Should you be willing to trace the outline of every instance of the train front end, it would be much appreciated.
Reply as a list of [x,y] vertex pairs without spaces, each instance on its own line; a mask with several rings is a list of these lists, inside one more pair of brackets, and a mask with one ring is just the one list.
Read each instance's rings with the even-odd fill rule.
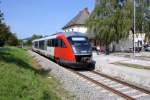
[[70,36],[72,37],[68,37],[68,40],[72,48],[72,50],[74,54],[76,62],[74,65],[71,66],[75,66],[77,69],[77,67],[81,68],[83,67],[94,66],[94,63],[92,59],[92,48],[87,37],[83,36]]

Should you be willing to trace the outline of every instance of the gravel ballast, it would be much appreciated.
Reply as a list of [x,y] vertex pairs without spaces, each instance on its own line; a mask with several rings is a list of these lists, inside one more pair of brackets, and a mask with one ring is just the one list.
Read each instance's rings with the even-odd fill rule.
[[[74,95],[73,99],[76,100],[122,100],[122,98],[118,96],[113,93],[106,90],[88,81],[87,80],[80,77],[72,72],[61,66],[60,66],[57,64],[42,56],[34,52],[30,51],[29,52],[34,58],[34,59],[38,61],[42,68],[46,69],[44,70],[49,70],[49,69],[51,70],[50,73],[59,79],[61,83],[65,90],[69,91],[70,93]],[[69,100],[69,98],[67,98],[61,97],[65,100]]]

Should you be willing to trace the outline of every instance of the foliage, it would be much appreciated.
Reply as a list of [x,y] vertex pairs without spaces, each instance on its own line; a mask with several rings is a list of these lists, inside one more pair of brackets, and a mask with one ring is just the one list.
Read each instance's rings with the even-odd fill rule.
[[0,48],[0,77],[1,75],[0,82],[0,100],[56,100],[60,99],[56,94],[58,86],[56,85],[58,85],[57,81],[53,80],[55,79],[53,78],[48,79],[49,75],[47,74],[48,72],[37,69],[36,70],[37,65],[34,65],[37,63],[33,63],[32,57],[28,55],[27,52],[22,49],[20,49],[13,47],[5,48]]
[[3,14],[0,9],[0,46],[3,46],[5,44],[10,45],[14,45],[14,46],[18,44],[18,40],[16,36],[15,37],[15,33],[14,35],[10,30],[9,26],[6,25],[3,21],[4,21]]
[[112,27],[114,27],[115,31],[113,36],[111,37],[114,37],[114,40],[112,41],[119,42],[119,40],[123,39],[128,37],[129,33],[130,28],[131,30],[132,24],[132,20],[133,10],[132,10],[133,8],[131,2],[126,2],[124,6],[120,8],[121,7],[117,7],[115,10],[113,17],[113,23]]
[[16,46],[20,43],[19,42],[15,34],[11,34],[8,38],[7,43],[8,44],[11,46]]
[[36,39],[42,38],[42,36],[33,34],[31,38],[29,38],[25,44],[29,46],[33,45],[32,44],[32,41]]
[[136,25],[136,31],[140,33],[144,32],[143,31],[144,17],[144,6],[142,0],[136,7],[136,14],[135,12],[136,16],[136,23],[135,21]]
[[144,17],[144,23],[143,21],[144,25],[143,23],[144,31],[146,33],[146,37],[148,37],[150,41],[150,8],[149,10],[150,6],[150,0],[145,0],[144,4],[143,2],[144,8],[144,15],[143,13]]
[[131,29],[132,23],[132,9],[133,9],[130,1],[126,1],[126,3],[127,4],[119,6],[117,0],[116,2],[112,2],[109,0],[104,0],[99,2],[101,3],[97,5],[96,6],[90,16],[86,23],[87,26],[89,30],[90,30],[97,34],[96,35],[97,39],[101,41],[105,44],[106,48],[106,51],[109,52],[109,44],[112,42],[119,42],[119,40],[120,40],[127,37],[128,35],[129,30]]
[[3,19],[4,21],[3,14],[0,9],[0,23],[2,23]]

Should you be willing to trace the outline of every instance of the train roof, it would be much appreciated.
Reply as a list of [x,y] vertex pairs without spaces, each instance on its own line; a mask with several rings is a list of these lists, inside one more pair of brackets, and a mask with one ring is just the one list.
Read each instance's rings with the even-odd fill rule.
[[38,39],[32,41],[32,42],[46,40],[56,38],[56,36],[59,36],[57,35],[62,34],[66,36],[66,37],[75,36],[85,36],[84,33],[76,32],[58,32],[58,33],[50,35],[50,36]]
[[67,37],[74,36],[85,36],[84,33],[76,32],[60,32],[55,34],[63,34]]

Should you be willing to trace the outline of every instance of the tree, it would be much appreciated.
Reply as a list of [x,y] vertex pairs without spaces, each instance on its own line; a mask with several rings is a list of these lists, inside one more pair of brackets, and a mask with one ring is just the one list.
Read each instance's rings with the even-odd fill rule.
[[144,26],[144,31],[146,34],[146,39],[147,37],[150,41],[150,0],[145,0],[144,5],[144,21],[143,28]]
[[117,42],[118,44],[119,40],[120,40],[128,37],[130,29],[131,29],[132,25],[133,9],[132,11],[133,7],[131,3],[132,2],[127,1],[126,2],[125,4],[121,6],[122,5],[117,5],[119,6],[115,8],[115,11],[113,17],[113,23],[112,27],[114,27],[115,31],[113,38],[114,36],[114,42]]
[[122,0],[119,2],[117,2],[117,0],[113,2],[110,1],[112,0],[99,0],[99,4],[96,5],[93,12],[91,14],[89,18],[86,23],[87,26],[89,30],[94,31],[96,34],[97,39],[98,39],[104,43],[106,48],[105,47],[106,54],[109,54],[109,44],[113,42],[119,42],[119,40],[120,40],[127,37],[130,34],[128,33],[131,28],[132,24],[132,9],[133,9],[130,1],[129,1],[124,2],[124,0]]
[[26,45],[31,46],[32,45],[32,41],[36,39],[42,38],[42,36],[33,34],[31,37],[32,38],[28,38],[26,44]]
[[3,46],[4,45],[6,40],[7,40],[9,35],[11,34],[8,26],[4,23],[3,24],[4,17],[3,19],[3,14],[0,9],[0,42],[1,40],[0,46]]
[[147,39],[148,37],[150,40],[150,0],[139,0],[141,1],[136,0],[136,5],[137,3],[136,8],[136,31],[140,33],[145,32],[146,34],[145,38]]
[[16,46],[20,43],[19,42],[15,34],[12,34],[8,37],[7,44],[12,46]]
[[10,45],[14,45],[15,47],[18,43],[18,40],[15,34],[14,34],[10,31],[10,27],[6,25],[3,21],[4,21],[3,14],[0,9],[0,46],[4,46],[5,44]]
[[143,0],[139,1],[141,2],[135,3],[137,4],[136,7],[136,23],[135,21],[136,25],[136,31],[140,33],[144,32],[143,31],[144,17],[144,4]]
[[3,16],[3,14],[0,9],[0,25],[4,19]]

